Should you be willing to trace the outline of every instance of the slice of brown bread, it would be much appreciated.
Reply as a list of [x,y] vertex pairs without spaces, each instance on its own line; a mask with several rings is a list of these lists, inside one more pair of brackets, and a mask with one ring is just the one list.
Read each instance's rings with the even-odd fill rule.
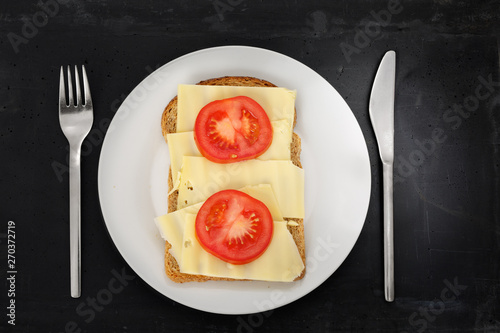
[[[177,261],[170,252],[171,245],[167,240],[165,243],[165,259],[164,261],[166,274],[174,282],[181,283],[194,281],[201,282],[211,280],[223,280],[227,281],[236,279],[211,277],[202,275],[197,275],[181,273]],[[267,81],[251,77],[237,76],[226,76],[224,77],[210,79],[199,82],[198,85],[237,86],[266,87],[276,87],[275,85]],[[162,134],[167,142],[167,134],[176,132],[177,114],[177,96],[175,96],[166,107],[162,115],[161,123]],[[293,238],[296,244],[305,266],[305,244],[303,219],[289,218],[284,219],[289,222],[287,227]],[[301,143],[300,136],[293,132],[291,147],[291,160],[297,166],[303,168],[300,161]],[[178,193],[177,189],[168,196],[168,212],[177,211]],[[173,179],[170,167],[168,179],[168,183],[169,193],[173,188]],[[305,267],[302,274],[294,280],[302,279],[305,274]],[[294,121],[294,127],[296,120],[296,115]]]

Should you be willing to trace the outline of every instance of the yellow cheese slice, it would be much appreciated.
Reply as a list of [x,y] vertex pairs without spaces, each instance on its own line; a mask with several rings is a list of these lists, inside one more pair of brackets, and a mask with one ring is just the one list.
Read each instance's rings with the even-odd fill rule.
[[256,186],[247,186],[239,190],[265,203],[270,211],[274,221],[274,229],[273,238],[266,252],[256,260],[245,265],[231,265],[206,252],[200,245],[196,239],[194,226],[196,215],[203,203],[199,203],[156,218],[155,222],[162,237],[172,245],[170,251],[177,261],[181,272],[192,274],[201,274],[210,276],[243,279],[274,281],[292,281],[303,271],[304,266],[292,236],[287,229],[275,197],[270,185],[266,184],[260,184]]
[[203,201],[216,192],[226,189],[237,189],[249,185],[270,184],[276,196],[279,206],[284,217],[293,218],[304,218],[304,170],[296,166],[290,161],[269,161],[251,160],[228,164],[213,163],[202,157],[194,157],[184,156],[183,161],[180,180],[178,202],[178,209],[192,205]]
[[239,189],[239,190],[264,203],[269,210],[271,214],[274,221],[284,221],[284,219],[272,187],[268,184],[260,184],[252,186],[247,186]]
[[[172,133],[167,135],[167,140],[169,149],[172,173],[173,180],[177,179],[182,165],[182,160],[183,156],[202,156],[198,149],[194,140],[193,132]],[[287,120],[272,121],[273,131],[273,139],[272,143],[265,153],[258,157],[259,160],[290,160],[291,156],[291,151],[292,131]]]
[[271,87],[248,87],[226,86],[186,85],[180,84],[178,88],[177,125],[177,132],[193,131],[196,118],[200,110],[207,104],[213,101],[228,98],[239,96],[246,96],[251,98],[258,102],[266,112],[271,121],[286,119],[290,126],[290,130],[292,130],[294,120],[296,92],[285,88]]
[[[159,231],[162,238],[168,241],[171,245],[171,252],[176,258],[180,257],[182,242],[182,235],[183,233],[186,214],[197,214],[203,203],[202,201],[200,203],[186,207],[164,215],[155,218],[155,223]],[[273,191],[269,184],[260,184],[255,186],[248,186],[238,189],[241,191],[264,203],[269,210],[274,221],[283,221],[284,219]]]
[[[162,238],[168,241],[171,245],[170,251],[174,257],[179,258],[181,253],[183,231],[186,218],[186,214],[197,214],[203,203],[203,202],[198,203],[155,218],[155,223],[159,231]],[[239,189],[241,191],[264,203],[269,210],[274,221],[284,221],[284,219],[273,191],[269,184],[260,184],[253,186],[246,186]]]
[[182,239],[184,232],[186,218],[186,214],[197,214],[203,203],[200,203],[195,205],[187,207],[186,208],[157,217],[154,220],[162,238],[168,241],[171,245],[170,251],[175,258],[180,258],[182,249]]
[[196,215],[192,214],[186,214],[186,221],[182,246],[183,246],[179,268],[182,273],[195,274],[200,274],[208,276],[227,278],[259,280],[271,281],[290,282],[300,275],[304,268],[304,265],[292,236],[286,226],[286,222],[274,222],[274,226],[273,237],[269,246],[263,254],[257,259],[245,265],[233,265],[223,261],[210,254],[204,250],[196,239],[195,230],[195,223]]

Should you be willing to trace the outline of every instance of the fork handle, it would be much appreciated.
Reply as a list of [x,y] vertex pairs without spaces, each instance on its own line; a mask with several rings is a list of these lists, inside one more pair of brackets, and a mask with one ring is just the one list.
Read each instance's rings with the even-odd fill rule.
[[81,143],[70,147],[69,170],[70,214],[70,279],[71,297],[75,298],[79,298],[81,294],[81,238],[80,234],[81,228],[81,195],[80,172]]
[[384,248],[384,281],[385,297],[386,301],[391,302],[394,300],[394,257],[393,234],[393,163],[383,163],[383,212],[384,216],[383,220]]

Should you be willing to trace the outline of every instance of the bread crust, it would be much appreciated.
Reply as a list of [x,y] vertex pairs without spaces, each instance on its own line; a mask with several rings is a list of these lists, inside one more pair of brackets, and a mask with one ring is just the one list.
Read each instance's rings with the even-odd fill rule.
[[[173,255],[170,252],[171,244],[165,240],[164,266],[167,276],[173,281],[177,283],[192,282],[202,282],[212,280],[234,281],[238,279],[213,277],[191,274],[181,273],[177,262]],[[197,85],[234,86],[267,87],[275,87],[277,86],[268,81],[252,77],[242,76],[223,76],[225,77],[214,78],[198,82]],[[161,126],[163,137],[167,143],[167,134],[176,133],[177,113],[177,95],[167,104],[161,118]],[[289,218],[284,218],[287,222],[287,227],[293,238],[296,244],[305,267],[305,244],[303,219]],[[300,136],[295,133],[292,134],[291,153],[291,160],[294,165],[303,168],[300,161],[301,143]],[[168,197],[168,213],[173,212],[177,210],[178,194],[178,190],[171,193]],[[169,192],[171,192],[174,186],[171,168],[169,168],[168,183]],[[306,268],[301,273],[295,280],[299,280],[303,278],[305,274]],[[294,123],[294,127],[296,123],[296,114],[295,112]]]

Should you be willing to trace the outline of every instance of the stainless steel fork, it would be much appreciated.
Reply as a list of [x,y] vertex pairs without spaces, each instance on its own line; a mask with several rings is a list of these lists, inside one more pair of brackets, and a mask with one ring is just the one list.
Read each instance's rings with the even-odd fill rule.
[[82,71],[84,103],[82,100],[78,70],[75,65],[75,75],[76,101],[73,97],[73,87],[70,67],[67,68],[68,86],[66,99],[63,65],[60,72],[59,109],[59,118],[61,128],[69,143],[70,149],[69,163],[70,225],[70,275],[71,297],[78,298],[81,294],[81,245],[80,241],[81,219],[81,209],[80,168],[81,146],[84,139],[90,131],[93,121],[93,108],[88,80],[84,66],[82,66]]

